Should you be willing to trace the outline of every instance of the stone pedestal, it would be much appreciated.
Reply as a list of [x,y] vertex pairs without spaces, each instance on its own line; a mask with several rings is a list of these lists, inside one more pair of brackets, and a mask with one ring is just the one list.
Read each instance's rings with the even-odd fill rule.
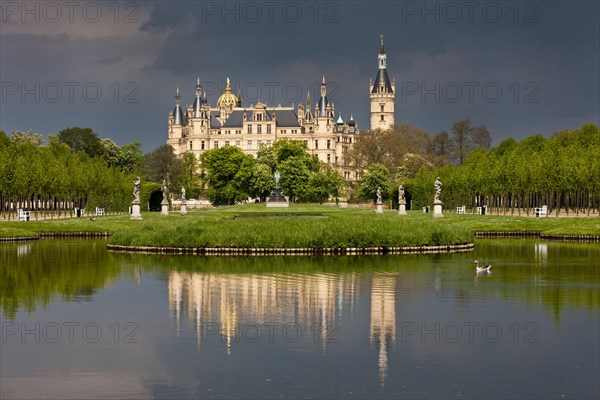
[[289,207],[289,204],[285,197],[282,195],[282,191],[280,187],[276,187],[272,193],[272,195],[267,198],[267,201],[266,206],[270,208],[271,207]]
[[443,203],[439,200],[435,200],[433,206],[433,218],[442,218],[443,216],[442,209],[442,205]]
[[379,201],[376,205],[376,213],[378,214],[382,214],[383,212],[383,204],[380,202]]
[[407,215],[406,209],[406,205],[405,202],[401,202],[399,205],[399,208],[398,215]]
[[187,213],[187,206],[185,202],[183,202],[181,203],[180,214],[182,215],[186,215]]
[[169,214],[168,206],[168,202],[164,202],[164,200],[161,204],[161,215],[168,216]]
[[130,219],[135,220],[141,220],[143,219],[140,212],[140,203],[138,202],[133,202],[131,208],[131,212]]

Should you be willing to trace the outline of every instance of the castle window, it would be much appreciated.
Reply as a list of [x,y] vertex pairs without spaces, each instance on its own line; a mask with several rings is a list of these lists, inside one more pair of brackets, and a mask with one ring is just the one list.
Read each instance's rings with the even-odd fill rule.
[[380,105],[382,114],[384,112],[384,108],[385,106],[384,105]]
[[190,140],[189,147],[191,151],[193,148],[192,140],[191,142]]
[[252,142],[253,141],[249,140],[247,142],[247,149],[250,150],[252,149]]
[[257,133],[260,134],[262,133],[262,124],[259,124],[257,127]]
[[236,147],[240,148],[241,147],[241,143],[240,140],[236,140]]
[[248,125],[248,134],[252,134],[253,133],[252,130],[252,125]]
[[271,145],[271,140],[267,140],[267,146],[270,147]]
[[327,149],[330,149],[331,147],[331,140],[328,139],[327,142]]
[[219,142],[218,141],[214,141],[214,146],[212,147],[217,148],[219,147]]
[[381,121],[384,121],[384,115],[381,115]]
[[262,121],[262,114],[260,113],[256,115],[257,119],[257,121]]
[[227,139],[225,142],[225,146],[227,147],[231,144],[230,143]]
[[257,146],[259,149],[261,145],[262,143],[262,141],[261,140],[257,140]]
[[315,140],[315,149],[318,149],[319,148],[319,144],[318,140]]
[[270,124],[268,124],[267,127],[267,134],[270,134],[271,133],[271,129],[272,129]]
[[201,150],[205,150],[205,141],[201,141]]
[[327,163],[331,163],[331,154],[327,154]]
[[304,143],[307,147],[308,149],[308,140],[304,140]]

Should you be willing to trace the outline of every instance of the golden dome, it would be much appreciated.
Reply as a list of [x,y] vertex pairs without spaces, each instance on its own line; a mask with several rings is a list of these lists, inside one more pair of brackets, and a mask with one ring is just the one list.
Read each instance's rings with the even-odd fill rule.
[[237,106],[238,102],[238,99],[236,95],[231,92],[230,82],[229,78],[227,78],[227,82],[225,90],[225,92],[218,98],[217,103],[217,107],[233,107]]

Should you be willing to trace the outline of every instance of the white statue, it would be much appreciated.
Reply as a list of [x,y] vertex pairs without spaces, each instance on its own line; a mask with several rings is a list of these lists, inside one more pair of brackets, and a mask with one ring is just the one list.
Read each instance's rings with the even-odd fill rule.
[[377,190],[377,204],[382,204],[382,196],[380,187],[378,187]]
[[435,190],[435,194],[434,201],[440,201],[441,190],[442,188],[442,184],[438,175],[434,183]]
[[163,179],[161,191],[162,191],[163,198],[163,202],[167,202],[167,180],[165,179]]
[[400,185],[399,187],[398,194],[398,198],[399,204],[405,203],[405,190],[403,186],[404,185]]
[[181,200],[184,201],[186,200],[186,192],[185,187],[182,187],[181,190]]
[[134,198],[134,203],[139,203],[140,201],[140,187],[141,181],[139,175],[136,180],[134,182],[134,188],[133,192]]

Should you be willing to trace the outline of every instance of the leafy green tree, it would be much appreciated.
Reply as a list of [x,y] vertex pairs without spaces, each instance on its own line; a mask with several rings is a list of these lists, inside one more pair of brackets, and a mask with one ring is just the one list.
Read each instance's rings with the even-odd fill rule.
[[90,128],[71,127],[61,130],[58,134],[58,140],[63,143],[69,146],[74,153],[83,152],[87,154],[91,157],[101,156],[103,151],[101,140],[96,133]]
[[389,198],[390,188],[391,190],[390,177],[390,172],[384,165],[376,163],[370,165],[367,171],[363,174],[359,184],[359,196],[362,198],[376,200],[377,198],[377,189],[380,187],[383,199]]
[[288,159],[292,157],[302,158],[308,155],[306,152],[307,150],[307,145],[303,141],[284,139],[275,142],[272,147],[272,150],[275,155],[276,160],[278,164],[285,162]]
[[278,169],[281,175],[280,181],[280,185],[286,195],[293,199],[309,197],[309,187],[308,185],[311,174],[311,160],[303,155],[286,158],[286,160],[278,164]]
[[253,166],[250,187],[250,196],[263,199],[269,195],[274,186],[274,179],[272,171],[270,167],[266,164],[260,162],[256,162]]
[[328,164],[322,162],[320,165],[319,171],[311,173],[308,184],[308,196],[307,200],[314,201],[318,201],[322,204],[324,200],[328,199],[330,197],[338,198],[342,193],[345,182],[342,176]]
[[252,169],[254,161],[252,157],[243,153],[242,150],[234,146],[227,146],[225,147],[212,149],[202,154],[201,159],[201,163],[204,170],[203,179],[208,185],[208,196],[210,201],[216,205],[224,205],[233,204],[237,201],[242,201],[247,199],[250,194],[250,178],[252,174]]
[[257,161],[269,167],[272,173],[274,173],[277,167],[277,157],[274,150],[273,146],[266,146],[265,144],[261,144],[257,152]]
[[180,163],[180,172],[179,181],[186,191],[186,196],[189,198],[193,198],[199,196],[202,192],[202,187],[200,174],[198,171],[198,161],[195,155],[190,152],[183,153]]
[[144,155],[142,163],[142,176],[144,181],[161,182],[169,175],[171,183],[174,187],[178,186],[177,177],[179,176],[180,166],[180,160],[175,155],[171,146],[167,144],[163,144],[151,152]]

